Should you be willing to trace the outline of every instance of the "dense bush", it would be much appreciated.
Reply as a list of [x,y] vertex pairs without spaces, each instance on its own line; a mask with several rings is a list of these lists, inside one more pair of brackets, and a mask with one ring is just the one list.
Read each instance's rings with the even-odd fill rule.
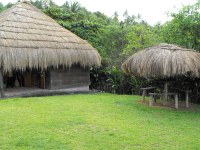
[[95,68],[91,69],[90,78],[91,76],[91,84],[90,88],[93,90],[97,90],[105,92],[120,94],[141,94],[141,88],[143,87],[147,87],[152,86],[157,88],[153,91],[160,93],[163,92],[164,85],[167,81],[168,84],[169,92],[176,92],[178,93],[181,100],[185,100],[185,92],[181,90],[191,90],[190,97],[191,101],[195,103],[200,103],[199,98],[200,100],[200,79],[198,78],[192,78],[184,76],[181,76],[169,78],[142,78],[131,76],[124,74],[121,70],[116,67],[112,67],[112,68],[104,66],[99,67],[101,68]]
[[113,66],[112,68],[103,66],[100,68],[95,68],[91,69],[91,84],[90,88],[93,89],[94,89],[107,92],[121,94],[139,94],[140,92],[140,88],[146,86],[148,86],[149,80],[142,78],[135,77],[133,76],[129,76],[125,74],[118,68]]

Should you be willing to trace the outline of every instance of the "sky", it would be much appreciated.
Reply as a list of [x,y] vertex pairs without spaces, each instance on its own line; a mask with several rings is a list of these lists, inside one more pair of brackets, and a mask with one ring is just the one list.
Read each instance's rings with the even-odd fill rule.
[[[114,12],[118,12],[119,15],[122,19],[123,13],[127,10],[129,14],[129,15],[133,15],[137,16],[139,14],[141,15],[143,20],[147,21],[149,24],[153,25],[159,22],[163,23],[170,19],[171,18],[167,16],[167,12],[177,12],[182,6],[187,5],[195,4],[198,0],[75,0],[80,3],[81,5],[82,6],[93,12],[98,11],[99,11],[105,14],[110,17],[113,16]],[[9,2],[15,3],[18,0],[0,0],[3,4],[7,4]],[[52,0],[58,5],[62,5],[67,0]],[[73,3],[73,0],[71,0]]]

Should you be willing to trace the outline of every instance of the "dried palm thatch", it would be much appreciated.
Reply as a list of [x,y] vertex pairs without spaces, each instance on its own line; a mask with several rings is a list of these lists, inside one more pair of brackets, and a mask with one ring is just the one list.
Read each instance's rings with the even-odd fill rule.
[[159,44],[159,45],[142,50],[134,54],[129,58],[122,64],[122,69],[125,73],[137,76],[146,77],[171,77],[179,75],[189,75],[193,76],[198,77],[200,76],[200,53],[196,52],[196,51],[183,48],[170,44]]
[[75,64],[79,64],[83,67],[100,66],[101,60],[99,53],[91,45],[74,34],[61,26],[52,19],[36,8],[28,2],[20,2],[11,8],[5,11],[0,14],[0,66],[2,66],[5,71],[10,71],[13,69],[17,69],[24,70],[27,68],[37,68],[46,69],[51,66],[56,67],[62,65],[66,67],[70,67]]

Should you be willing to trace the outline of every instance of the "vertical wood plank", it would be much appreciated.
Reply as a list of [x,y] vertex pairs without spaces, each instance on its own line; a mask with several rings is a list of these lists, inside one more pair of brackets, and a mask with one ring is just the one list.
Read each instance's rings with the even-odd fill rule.
[[45,73],[43,72],[41,72],[40,77],[40,87],[41,89],[45,89]]
[[186,108],[189,108],[189,91],[187,89],[186,94]]
[[4,90],[3,77],[3,70],[4,69],[0,68],[0,94],[1,92],[0,98],[4,98],[5,94],[4,95]]
[[168,85],[167,81],[164,85],[164,101],[166,102],[168,98]]
[[147,90],[143,90],[142,97],[142,101],[144,102],[145,101],[146,91]]
[[175,108],[178,109],[178,96],[179,95],[175,94]]
[[149,107],[152,107],[153,106],[153,102],[154,100],[153,95],[151,95],[149,101]]

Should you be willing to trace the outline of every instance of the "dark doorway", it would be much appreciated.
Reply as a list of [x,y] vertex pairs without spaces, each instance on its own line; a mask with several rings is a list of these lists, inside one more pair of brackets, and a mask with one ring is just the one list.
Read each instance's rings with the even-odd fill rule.
[[23,72],[19,71],[15,71],[8,73],[4,74],[4,87],[6,88],[23,87],[33,87],[45,89],[45,73],[41,71],[35,70],[28,70]]

